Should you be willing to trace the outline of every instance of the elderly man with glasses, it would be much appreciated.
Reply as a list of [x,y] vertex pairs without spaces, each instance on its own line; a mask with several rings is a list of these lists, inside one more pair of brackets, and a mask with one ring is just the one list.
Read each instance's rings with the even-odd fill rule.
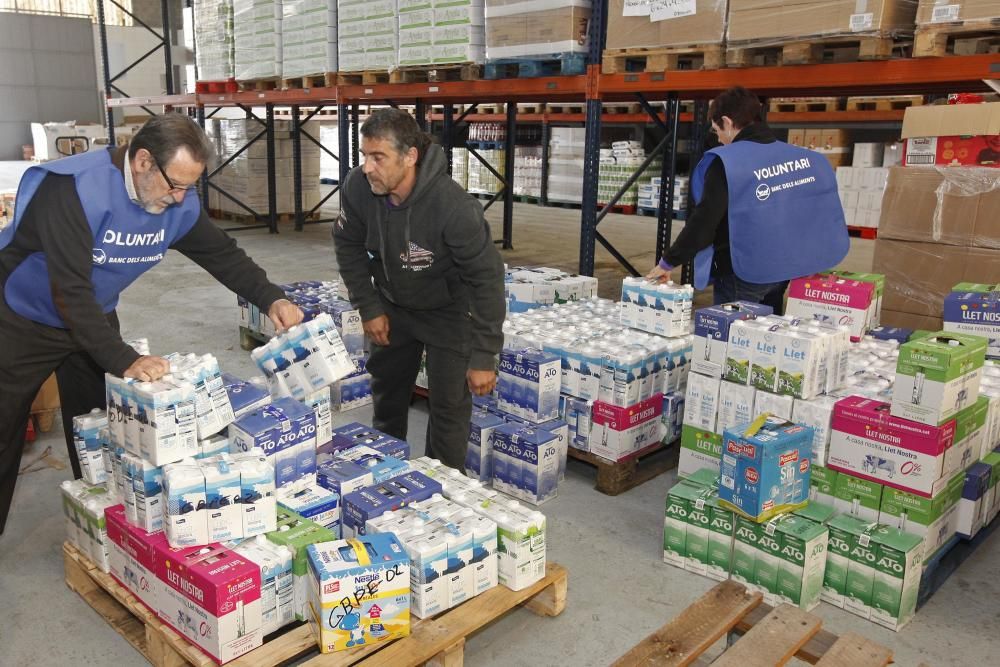
[[210,221],[192,192],[216,152],[201,128],[186,116],[170,113],[149,119],[127,147],[90,152],[29,168],[19,186],[13,223],[0,232],[0,482],[0,535],[4,530],[17,477],[31,403],[44,381],[53,371],[57,375],[67,446],[75,478],[81,475],[72,437],[72,417],[105,407],[104,372],[151,382],[170,372],[166,359],[141,355],[122,340],[115,310],[121,291],[162,260],[168,249],[176,249],[205,269],[223,285],[260,307],[280,330],[299,323],[304,315],[228,235]]

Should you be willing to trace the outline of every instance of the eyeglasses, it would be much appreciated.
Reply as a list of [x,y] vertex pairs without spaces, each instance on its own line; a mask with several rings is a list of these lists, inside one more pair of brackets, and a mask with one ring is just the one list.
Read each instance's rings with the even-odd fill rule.
[[197,184],[182,187],[175,184],[170,178],[165,171],[159,164],[158,162],[154,161],[154,163],[164,179],[168,186],[170,191],[189,192],[193,191],[197,189]]

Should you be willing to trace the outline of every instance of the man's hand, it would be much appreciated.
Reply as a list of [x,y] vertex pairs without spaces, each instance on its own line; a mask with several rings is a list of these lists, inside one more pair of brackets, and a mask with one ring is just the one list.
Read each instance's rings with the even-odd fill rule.
[[166,374],[170,372],[170,364],[166,359],[156,356],[140,356],[123,374],[124,377],[131,378],[144,382],[151,382],[157,380]]
[[660,283],[668,283],[671,279],[671,271],[663,268],[659,265],[656,265],[645,277],[647,280]]
[[362,323],[364,333],[376,344],[382,346],[388,346],[390,329],[389,318],[383,314]]
[[302,322],[304,315],[303,311],[297,306],[286,299],[280,299],[272,303],[268,312],[268,316],[274,325],[277,332],[281,332]]
[[477,370],[471,369],[467,371],[467,381],[470,391],[477,396],[484,396],[492,392],[496,384],[496,373],[492,370]]

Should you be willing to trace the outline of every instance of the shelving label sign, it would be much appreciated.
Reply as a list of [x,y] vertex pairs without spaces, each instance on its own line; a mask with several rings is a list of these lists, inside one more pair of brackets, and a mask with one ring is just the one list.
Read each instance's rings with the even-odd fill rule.
[[932,23],[947,22],[955,21],[959,20],[960,9],[960,5],[956,4],[952,4],[950,5],[939,5],[934,7],[932,11]]
[[853,32],[858,32],[871,30],[873,26],[873,13],[859,13],[857,14],[852,14],[850,18],[850,30]]
[[653,22],[678,18],[695,15],[697,8],[697,0],[653,0],[650,9],[650,17]]
[[623,11],[622,16],[650,16],[650,11],[651,0],[624,0]]

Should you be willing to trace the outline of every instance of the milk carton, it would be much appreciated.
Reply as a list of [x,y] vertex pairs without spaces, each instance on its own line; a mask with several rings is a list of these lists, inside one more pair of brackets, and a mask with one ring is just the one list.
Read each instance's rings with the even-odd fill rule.
[[735,514],[735,536],[732,566],[732,578],[738,582],[744,584],[751,590],[760,590],[755,581],[756,564],[758,556],[758,543],[764,527],[740,515]]
[[598,401],[594,403],[590,436],[590,451],[599,456],[614,461],[659,442],[661,438],[661,426],[659,418],[663,407],[663,400],[661,394],[656,394],[650,399],[625,408],[608,404]]
[[162,468],[155,466],[139,457],[126,453],[123,457],[123,469],[125,474],[126,496],[126,515],[132,523],[147,532],[156,532],[164,529],[164,473]]
[[201,468],[192,461],[169,464],[163,468],[163,483],[166,508],[164,523],[167,540],[173,548],[204,545],[209,543],[208,515],[205,479]]
[[770,604],[776,603],[777,580],[781,562],[780,556],[781,548],[781,535],[776,532],[776,521],[772,521],[759,526],[757,532],[757,550],[754,569],[754,582],[756,589],[763,593],[766,601]]
[[794,409],[794,400],[792,396],[785,396],[762,391],[758,391],[755,396],[754,411],[758,415],[766,413],[792,422],[792,417]]
[[708,500],[713,494],[713,490],[705,487],[699,487],[697,496],[692,498],[687,517],[686,553],[684,561],[684,569],[703,576],[707,575],[707,565],[709,556],[711,512]]
[[706,565],[706,575],[713,580],[721,581],[728,578],[732,563],[733,532],[735,515],[719,503],[717,491],[714,491],[708,502],[709,512],[708,561]]
[[95,493],[95,494],[83,497],[81,504],[81,519],[87,524],[86,532],[89,538],[87,546],[89,555],[93,563],[102,571],[106,573],[110,571],[110,542],[107,536],[107,532],[105,510],[118,504],[118,499],[106,493]]
[[830,443],[833,412],[837,399],[830,396],[820,396],[811,400],[794,400],[791,420],[795,423],[811,427],[814,433],[812,449],[812,461],[814,466],[817,464],[822,465],[826,464],[827,453]]
[[160,617],[186,639],[197,646],[221,664],[236,658],[263,644],[263,622],[261,596],[261,575],[259,566],[234,551],[220,547],[174,551],[161,543],[157,550],[157,574],[163,583],[160,601]]
[[561,362],[558,357],[539,350],[526,349],[521,351],[505,351],[501,353],[499,368],[498,387],[501,408],[515,415],[533,422],[547,421],[558,417],[559,392],[561,384]]
[[781,512],[804,506],[808,499],[810,463],[809,456],[813,434],[811,428],[796,425],[781,419],[767,418],[736,430],[727,430],[724,435],[719,494],[721,504],[758,521],[763,520]]
[[877,545],[874,582],[871,601],[870,619],[874,622],[895,631],[900,630],[915,614],[922,572],[921,563],[922,551],[920,538],[885,526],[879,526],[872,534],[872,539]]
[[339,453],[338,458],[344,461],[350,461],[371,472],[373,483],[378,484],[403,474],[409,471],[409,466],[403,461],[382,454],[376,450],[366,446],[359,445]]
[[857,341],[875,324],[872,320],[872,308],[876,300],[875,287],[873,283],[848,280],[827,276],[813,276],[792,280],[789,285],[788,297],[786,313],[805,319],[813,319],[826,323],[850,326],[852,340]]
[[337,494],[317,485],[313,485],[302,490],[288,489],[279,490],[276,495],[278,504],[284,508],[300,515],[330,530],[336,536],[341,535],[341,515],[340,498]]
[[544,577],[546,560],[545,518],[540,512],[532,511],[525,507],[511,506],[507,510],[485,515],[497,522],[498,532],[498,577],[501,584],[513,590],[521,590]]
[[195,399],[195,387],[187,382],[165,379],[152,383],[135,383],[133,392],[139,409],[139,445],[143,458],[158,466],[195,456],[199,453],[196,424]]
[[900,346],[891,411],[894,416],[932,425],[940,425],[976,400],[978,396],[987,343],[986,339],[965,334],[941,332],[928,337],[912,341]]
[[504,424],[504,420],[496,415],[484,412],[478,414],[474,412],[471,418],[467,452],[465,464],[465,472],[469,476],[480,481],[487,481],[492,479],[493,441],[493,433],[496,428]]
[[418,472],[411,472],[392,478],[383,482],[342,496],[342,528],[345,535],[363,534],[368,519],[430,497],[436,493],[441,493],[442,489],[440,483]]
[[681,442],[681,448],[679,453],[678,476],[683,477],[688,477],[700,470],[709,470],[718,475],[722,451],[722,436],[711,431],[702,430],[692,426],[684,425],[682,429]]
[[878,522],[882,503],[883,485],[843,473],[837,476],[833,492],[834,499],[833,506],[839,513],[851,515],[869,522]]
[[754,406],[757,391],[755,387],[737,384],[723,380],[720,386],[718,415],[717,422],[717,429],[721,431],[740,425],[750,423],[756,415]]
[[814,333],[805,328],[792,327],[779,332],[778,341],[781,346],[777,377],[777,389],[779,393],[793,396],[798,399],[811,399],[825,391],[828,357],[826,338],[818,332]]
[[1000,358],[1000,292],[995,285],[977,285],[962,283],[954,287],[952,292],[944,298],[944,331],[970,334],[988,339],[987,358]]
[[311,583],[309,589],[310,612],[309,623],[323,653],[345,650],[354,646],[390,640],[410,635],[410,581],[409,560],[401,543],[392,534],[375,534],[360,540],[344,540],[307,547]]
[[850,533],[848,564],[844,595],[844,609],[864,618],[870,618],[872,607],[878,546],[871,538],[871,533],[878,525],[873,523],[865,523],[860,529]]
[[769,306],[742,301],[699,309],[695,314],[695,326],[692,359],[692,371],[712,377],[722,377],[728,350],[729,332],[731,325],[737,321],[753,319],[759,316],[771,315],[774,311]]
[[758,326],[752,329],[752,356],[750,366],[750,380],[749,384],[765,392],[776,393],[778,389],[778,379],[779,365],[784,344],[784,323],[769,324],[765,329],[763,325],[772,320],[762,320],[757,322]]
[[660,420],[663,427],[663,432],[661,441],[666,444],[677,442],[681,439],[683,423],[683,419],[685,398],[683,394],[677,393],[663,394],[663,406]]
[[958,522],[958,512],[965,481],[965,472],[960,472],[950,479],[945,487],[929,498],[888,487],[884,489],[878,522],[920,537],[923,541],[924,558],[929,558],[951,539],[956,533]]
[[714,432],[717,432],[717,422],[719,406],[719,395],[722,380],[694,373],[689,376],[688,380],[684,406],[684,424],[689,426]]
[[840,608],[844,608],[847,595],[847,578],[851,560],[852,543],[856,534],[862,534],[868,525],[863,520],[847,515],[839,515],[830,520],[828,524],[829,536],[826,567],[824,575],[823,590],[821,594],[821,599]]
[[848,397],[835,404],[828,467],[853,476],[877,482],[884,485],[930,497],[947,484],[947,478],[943,478],[945,455],[955,442],[955,424],[954,419],[939,427],[922,424],[886,414],[887,403],[858,397]]
[[449,597],[448,578],[444,575],[448,568],[448,541],[442,533],[420,529],[410,532],[403,544],[410,561],[411,614],[420,618],[427,618],[449,608]]
[[750,367],[753,355],[755,333],[761,325],[743,320],[730,323],[729,338],[723,372],[723,379],[738,384],[747,385],[751,383]]
[[807,611],[817,607],[821,598],[827,558],[827,549],[829,538],[829,532],[826,526],[798,516],[783,516],[777,524],[777,531],[780,541],[780,548],[775,595],[778,601],[795,605]]
[[317,482],[320,486],[336,493],[342,498],[346,495],[355,491],[374,484],[373,476],[370,470],[350,461],[337,459],[324,462],[317,469]]
[[208,542],[229,541],[243,537],[243,514],[240,502],[242,495],[240,470],[233,466],[227,454],[217,459],[204,462],[201,467],[204,476],[207,512],[208,516]]
[[824,505],[833,506],[835,502],[835,492],[836,486],[840,473],[820,465],[814,461],[811,466],[810,471],[810,482],[809,499],[811,503],[819,503]]
[[243,537],[248,538],[267,533],[276,529],[276,507],[274,469],[271,463],[261,450],[252,450],[246,454],[233,456],[233,466],[240,472],[240,510],[242,519]]
[[693,500],[705,489],[697,485],[682,480],[669,489],[666,501],[664,524],[663,557],[664,562],[680,568],[685,567],[688,516]]
[[965,539],[972,539],[985,524],[985,510],[984,503],[992,473],[992,466],[982,463],[974,463],[965,473],[966,478],[963,487],[962,497],[959,503],[957,522],[957,533]]
[[148,534],[127,523],[122,505],[108,507],[105,512],[107,533],[109,542],[109,570],[112,577],[136,596],[138,600],[154,613],[159,609],[163,585],[157,576],[156,544],[166,542],[162,533]]
[[294,581],[292,571],[292,551],[286,547],[273,544],[262,535],[258,535],[255,539],[243,541],[234,549],[239,555],[260,567],[261,591],[262,632],[265,637],[295,620],[294,593]]
[[248,414],[232,424],[229,430],[232,451],[248,451],[255,447],[262,449],[267,457],[271,457],[274,463],[277,487],[300,485],[304,486],[313,480],[307,470],[315,465],[316,433],[315,413],[311,409],[299,402],[288,398],[278,398],[270,405]]
[[90,484],[101,484],[107,480],[103,457],[103,449],[101,437],[102,431],[107,429],[108,419],[106,412],[96,408],[89,413],[73,418],[73,433],[74,443],[83,479]]
[[307,547],[312,544],[331,542],[337,539],[331,531],[296,514],[282,511],[278,523],[278,529],[266,535],[267,539],[274,544],[287,547],[292,553],[292,567],[294,596],[294,608],[296,620],[304,621],[309,618],[309,599],[311,580],[309,571]]
[[[222,380],[234,412],[234,420],[259,409],[271,403],[271,396],[265,385],[243,380],[228,373],[221,373]],[[263,378],[257,377],[262,383]]]
[[[316,425],[316,438],[317,448],[330,442],[333,438],[331,396],[328,386],[314,392],[307,394],[303,402],[314,410]],[[301,470],[299,474],[308,475],[308,470]]]
[[230,451],[230,445],[228,436],[220,433],[198,442],[198,453],[192,458],[199,460],[216,457],[222,454],[228,454]]
[[544,422],[538,423],[538,429],[544,431],[551,433],[556,439],[556,443],[558,451],[558,481],[561,482],[565,478],[565,474],[569,442],[569,424],[561,419],[555,419]]

